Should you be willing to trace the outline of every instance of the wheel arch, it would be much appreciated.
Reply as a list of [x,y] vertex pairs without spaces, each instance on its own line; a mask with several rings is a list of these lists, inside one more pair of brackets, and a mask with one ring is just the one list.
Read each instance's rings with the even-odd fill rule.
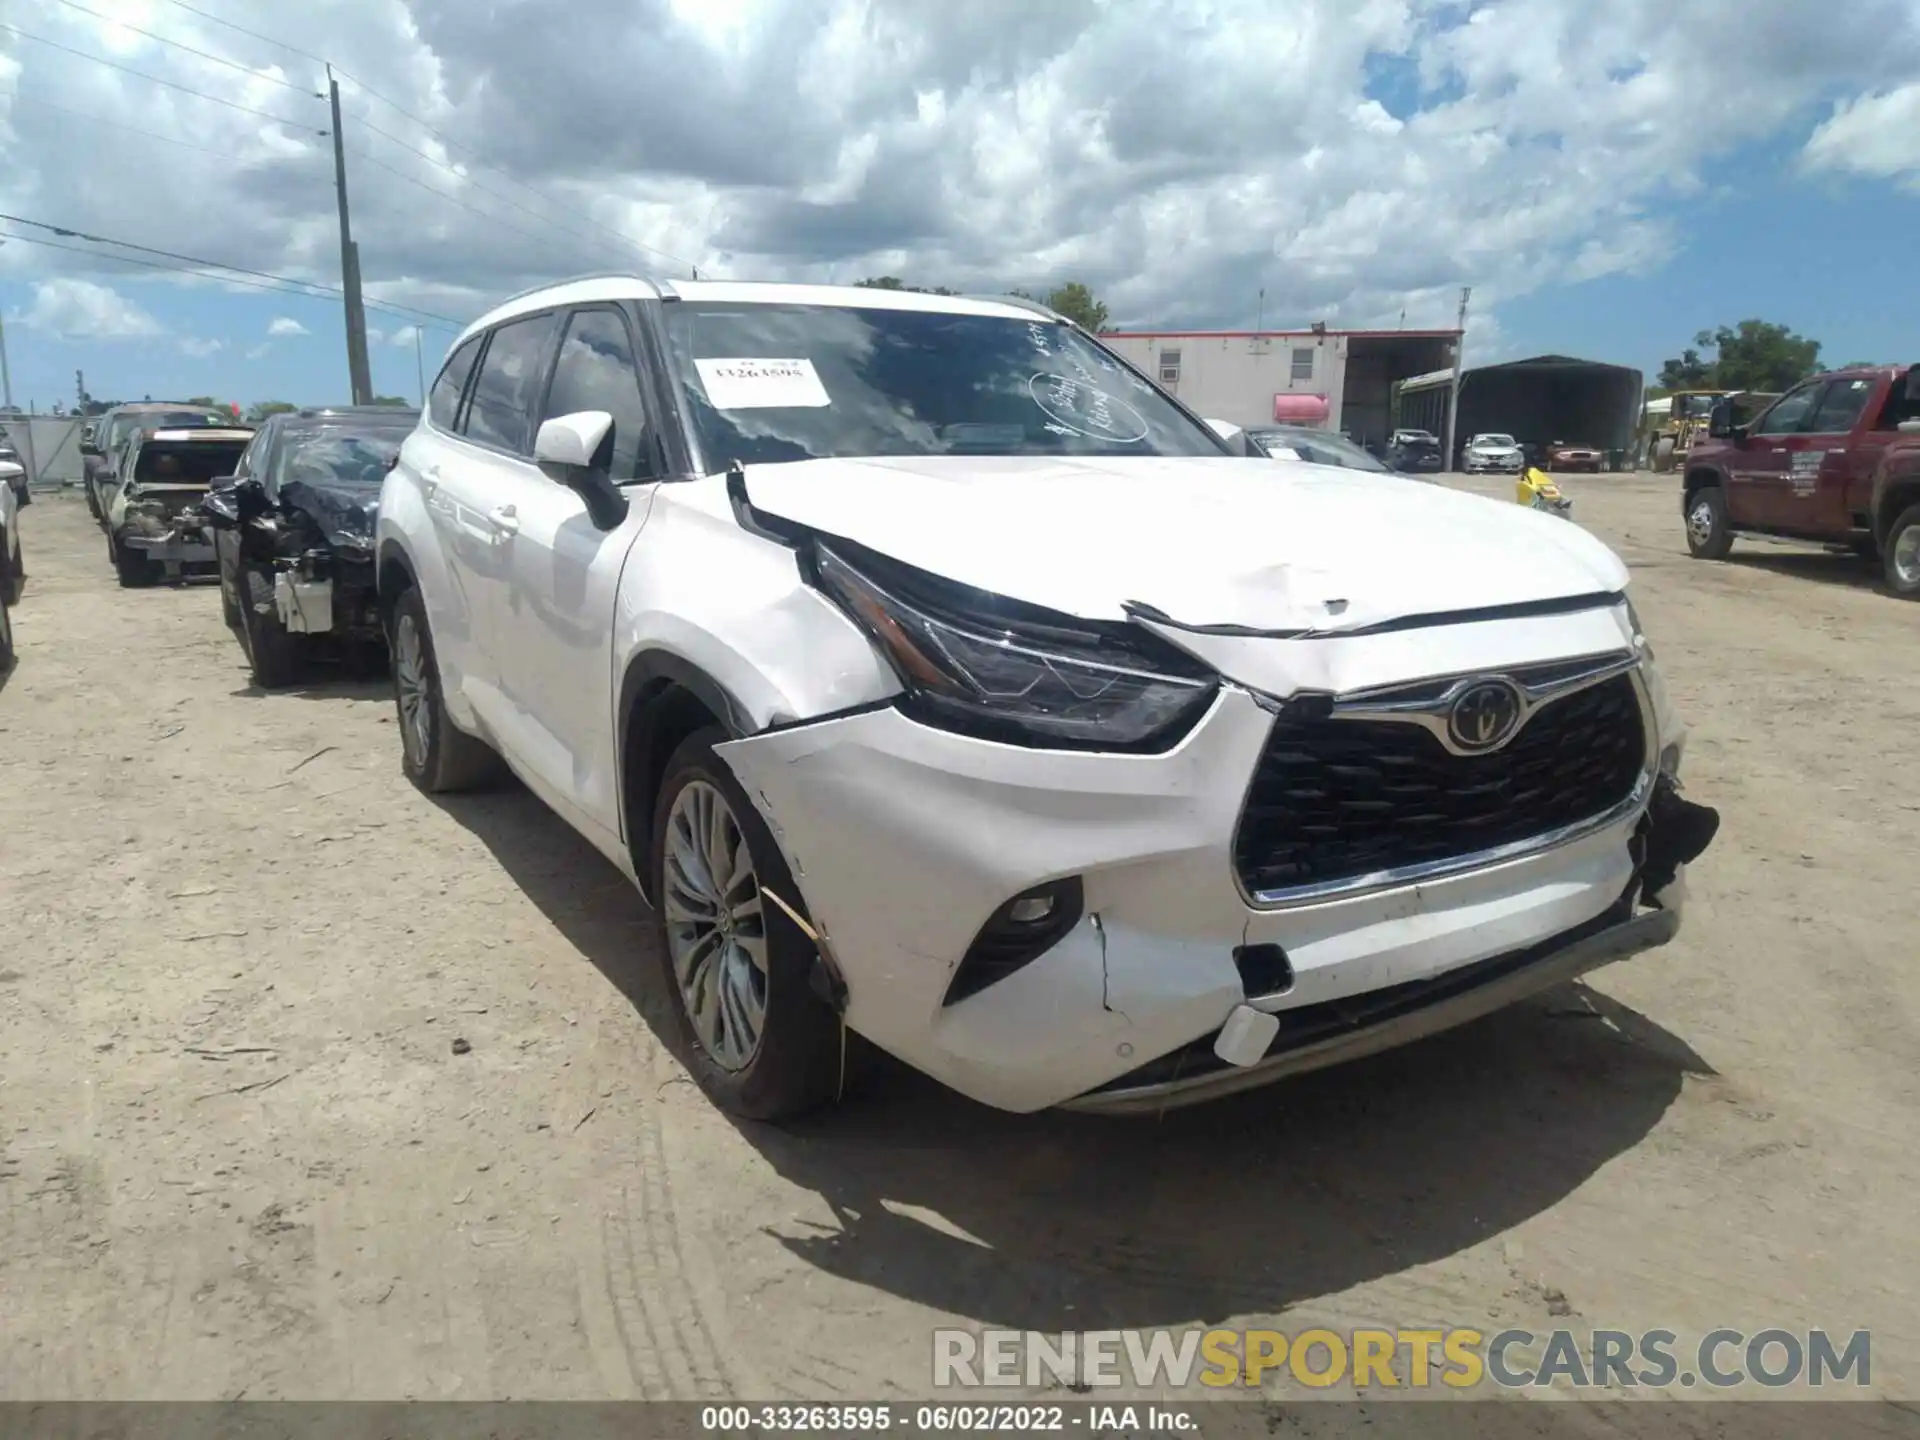
[[1884,549],[1895,520],[1911,506],[1920,503],[1920,461],[1898,474],[1887,476],[1877,488],[1872,519],[1872,532],[1876,544]]
[[376,601],[383,629],[389,630],[394,603],[404,589],[418,586],[418,569],[402,543],[392,537],[381,542],[377,555],[376,572]]
[[670,651],[649,649],[631,658],[623,675],[618,696],[617,722],[620,804],[626,843],[643,896],[657,904],[651,885],[653,811],[660,783],[673,752],[690,734],[717,724],[733,739],[753,732],[744,705],[721,683],[692,661]]
[[1704,489],[1725,489],[1724,477],[1713,466],[1698,465],[1688,467],[1684,473],[1682,488],[1682,513],[1686,511],[1694,494]]

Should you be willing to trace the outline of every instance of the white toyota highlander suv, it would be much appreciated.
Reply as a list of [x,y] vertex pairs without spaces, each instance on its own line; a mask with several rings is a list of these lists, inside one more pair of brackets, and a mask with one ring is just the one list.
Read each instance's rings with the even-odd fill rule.
[[460,336],[383,488],[376,522],[380,599],[392,645],[405,772],[428,792],[477,784],[500,760],[639,885],[660,918],[662,969],[697,1079],[723,1105],[755,1117],[795,1114],[836,1094],[851,1032],[979,1100],[1002,1108],[1153,1111],[1382,1049],[1469,1019],[1676,934],[1684,866],[1710,843],[1718,816],[1677,794],[1683,736],[1628,598],[1626,567],[1589,533],[1528,510],[1401,478],[1264,458],[1233,427],[1200,420],[1081,330],[1039,306],[878,290],[606,278],[569,282],[507,301]]

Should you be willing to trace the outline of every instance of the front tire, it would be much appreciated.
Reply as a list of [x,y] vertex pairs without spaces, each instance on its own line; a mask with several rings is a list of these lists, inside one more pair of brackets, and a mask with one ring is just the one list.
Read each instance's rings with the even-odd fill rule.
[[96,522],[103,522],[103,516],[97,490],[92,482],[88,481],[84,485],[87,506],[90,514]]
[[301,639],[284,629],[275,610],[272,579],[266,572],[247,566],[239,571],[238,582],[244,589],[244,599],[237,602],[240,638],[255,685],[264,690],[282,689],[292,684],[300,677],[303,657]]
[[1890,591],[1897,597],[1911,600],[1920,599],[1920,504],[1915,504],[1900,514],[1889,529],[1883,550],[1885,580]]
[[4,592],[0,592],[0,674],[5,674],[11,671],[16,661],[16,655],[11,610],[11,602]]
[[1650,452],[1651,469],[1659,473],[1668,473],[1674,468],[1675,442],[1671,437],[1664,437],[1656,441]]
[[1693,557],[1714,560],[1724,559],[1732,548],[1733,534],[1728,523],[1723,492],[1718,486],[1710,486],[1693,491],[1688,497],[1685,524],[1688,547]]
[[715,1103],[738,1116],[767,1121],[794,1118],[832,1101],[842,1082],[846,1049],[840,1016],[812,988],[815,946],[781,908],[766,897],[769,889],[797,908],[800,902],[789,868],[764,822],[714,746],[727,737],[716,727],[685,739],[670,759],[657,797],[652,832],[652,879],[661,929],[660,962],[692,1076]]
[[24,593],[26,577],[23,548],[11,550],[8,537],[4,531],[0,531],[0,596],[11,606],[18,606]]
[[449,718],[423,601],[417,588],[410,588],[400,595],[393,608],[391,644],[397,716],[403,745],[403,771],[412,783],[428,795],[474,789],[496,778],[502,766],[499,757],[485,742],[460,730]]

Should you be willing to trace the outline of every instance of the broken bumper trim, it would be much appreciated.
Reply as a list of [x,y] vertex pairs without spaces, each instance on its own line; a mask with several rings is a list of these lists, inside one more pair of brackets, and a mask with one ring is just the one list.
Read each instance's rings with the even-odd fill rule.
[[[1606,965],[1667,944],[1679,931],[1680,917],[1677,911],[1654,909],[1561,943],[1549,942],[1531,955],[1524,951],[1468,968],[1495,973],[1466,989],[1457,988],[1460,975],[1444,976],[1434,983],[1440,995],[1380,1021],[1309,1042],[1246,1067],[1215,1069],[1186,1078],[1129,1086],[1122,1081],[1062,1103],[1060,1109],[1103,1114],[1153,1113],[1206,1101],[1392,1049],[1476,1020]],[[1289,1012],[1281,1011],[1282,1034],[1277,1043],[1284,1044]]]
[[141,551],[152,561],[182,564],[213,564],[216,559],[216,551],[211,543],[184,539],[176,535],[160,536],[146,536],[122,532],[118,543],[129,549]]

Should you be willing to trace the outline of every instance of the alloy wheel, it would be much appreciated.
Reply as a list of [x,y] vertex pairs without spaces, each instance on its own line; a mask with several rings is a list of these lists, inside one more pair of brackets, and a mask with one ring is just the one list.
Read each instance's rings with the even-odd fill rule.
[[1893,548],[1891,558],[1893,571],[1899,583],[1904,586],[1920,585],[1920,524],[1907,526],[1898,537]]
[[1690,538],[1699,546],[1704,547],[1712,541],[1714,527],[1714,513],[1711,505],[1704,499],[1694,505],[1689,512],[1687,522]]
[[768,946],[760,889],[747,841],[726,798],[714,785],[696,778],[685,785],[673,799],[667,819],[663,901],[667,944],[684,1007],[699,1044],[721,1068],[737,1072],[750,1064],[759,1048],[766,1018],[768,987]]
[[424,765],[430,748],[431,713],[425,652],[420,632],[412,615],[403,613],[398,619],[395,636],[394,674],[397,702],[402,724],[402,740],[410,761],[417,767]]

